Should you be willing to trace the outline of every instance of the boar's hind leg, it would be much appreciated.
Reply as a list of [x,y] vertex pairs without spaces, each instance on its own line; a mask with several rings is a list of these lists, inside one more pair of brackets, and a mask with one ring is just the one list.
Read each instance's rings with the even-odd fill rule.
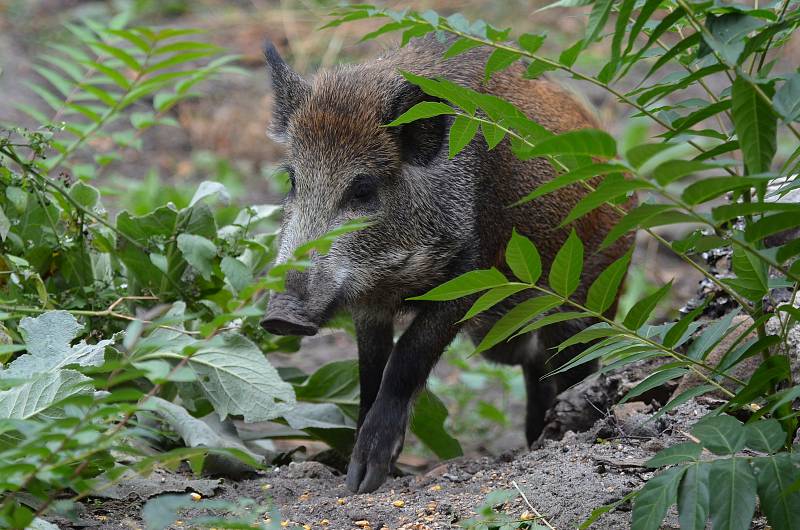
[[402,448],[411,406],[414,398],[424,386],[431,370],[448,344],[452,341],[458,330],[456,322],[471,305],[470,298],[428,305],[420,311],[394,347],[385,368],[377,395],[359,430],[347,474],[347,486],[351,491],[362,493],[374,491],[384,482]]
[[[527,442],[529,446],[536,441],[544,426],[544,415],[553,404],[557,390],[555,381],[549,378],[541,379],[548,371],[546,360],[546,352],[541,351],[542,347],[540,339],[537,333],[530,333],[507,342],[502,342],[483,353],[484,357],[494,362],[513,365],[521,365],[526,385],[527,400],[525,429]],[[471,338],[475,344],[479,344],[485,334],[492,326],[492,322],[480,328],[469,331]]]
[[386,364],[392,351],[393,343],[393,319],[391,315],[383,317],[372,314],[354,312],[353,317],[357,338],[360,387],[360,397],[359,416],[357,426],[360,429],[377,396]]
[[[526,425],[526,437],[530,447],[537,441],[545,426],[544,418],[548,409],[553,406],[557,394],[580,382],[597,370],[598,364],[596,360],[584,363],[561,373],[539,379],[568,362],[591,345],[589,344],[577,344],[564,348],[561,352],[557,351],[558,345],[587,326],[587,321],[569,321],[543,327],[539,332],[541,350],[536,354],[522,363],[528,395]],[[591,411],[591,404],[587,401],[586,408]]]

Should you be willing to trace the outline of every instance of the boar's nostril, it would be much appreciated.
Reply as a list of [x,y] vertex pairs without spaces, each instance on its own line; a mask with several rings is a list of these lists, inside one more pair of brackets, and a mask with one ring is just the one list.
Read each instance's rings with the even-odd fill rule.
[[318,326],[310,320],[303,309],[300,301],[293,297],[279,294],[271,301],[263,320],[261,322],[261,326],[267,331],[276,335],[301,335],[308,336],[315,335],[318,330]]

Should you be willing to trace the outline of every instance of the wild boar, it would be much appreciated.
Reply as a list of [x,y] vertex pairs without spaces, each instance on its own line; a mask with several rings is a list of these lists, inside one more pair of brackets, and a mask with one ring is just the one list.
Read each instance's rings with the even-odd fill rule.
[[[545,272],[573,227],[587,248],[579,299],[603,268],[625,253],[631,241],[628,237],[601,251],[598,245],[619,217],[611,207],[601,207],[563,229],[557,226],[587,191],[576,184],[518,207],[509,206],[555,175],[546,159],[518,160],[506,140],[490,151],[480,134],[456,157],[449,159],[447,145],[452,116],[438,116],[395,127],[383,127],[418,102],[431,99],[401,75],[400,71],[442,78],[510,101],[541,125],[555,133],[599,125],[589,110],[570,92],[549,79],[524,79],[524,65],[516,64],[484,83],[484,67],[489,51],[480,47],[445,61],[442,56],[450,44],[428,36],[365,64],[341,66],[319,72],[308,82],[286,65],[272,44],[264,48],[275,97],[270,135],[285,145],[291,190],[286,198],[277,262],[286,261],[297,247],[354,218],[369,217],[371,226],[339,237],[326,255],[314,254],[307,270],[288,273],[285,291],[272,295],[262,326],[273,334],[313,335],[336,310],[349,310],[356,325],[361,396],[356,442],[348,469],[347,486],[354,492],[372,492],[384,482],[402,448],[412,403],[442,353],[462,328],[478,342],[498,318],[532,293],[517,295],[462,325],[457,323],[472,304],[474,297],[439,303],[407,301],[466,271],[494,266],[504,270],[504,249],[514,228],[534,241],[541,255]],[[595,370],[591,365],[539,381],[543,375],[581,350],[569,348],[554,357],[552,348],[587,324],[573,321],[552,325],[497,346],[485,355],[494,361],[522,365],[527,389],[526,437],[531,444],[542,430],[544,414],[558,392]],[[395,321],[404,312],[414,318],[395,342]]]

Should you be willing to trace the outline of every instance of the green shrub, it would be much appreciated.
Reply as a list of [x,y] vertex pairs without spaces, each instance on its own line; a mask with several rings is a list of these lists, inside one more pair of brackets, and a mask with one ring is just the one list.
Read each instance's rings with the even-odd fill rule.
[[[306,252],[326,252],[337,235],[364,227],[363,222],[347,224],[302,247],[290,261],[270,269],[280,207],[272,205],[231,206],[224,184],[204,181],[190,195],[158,193],[158,180],[148,179],[124,201],[137,211],[109,214],[113,208],[93,182],[109,176],[127,149],[140,149],[149,128],[175,126],[169,110],[181,101],[201,95],[196,91],[203,81],[221,74],[241,74],[232,64],[236,58],[205,42],[198,30],[127,27],[121,17],[107,23],[66,24],[77,44],[54,44],[35,69],[48,83],[29,85],[51,110],[50,116],[33,107],[19,105],[40,127],[32,131],[12,124],[0,129],[0,446],[0,526],[7,529],[47,524],[39,516],[55,512],[68,515],[71,504],[135,473],[147,473],[156,465],[174,466],[186,460],[198,474],[211,457],[255,470],[265,464],[242,444],[227,441],[201,420],[209,414],[282,424],[274,435],[322,440],[346,456],[352,447],[358,403],[358,365],[353,361],[331,362],[310,375],[297,370],[276,370],[264,353],[297,350],[299,339],[270,336],[259,325],[270,289],[281,290],[287,270],[303,267]],[[417,406],[413,431],[440,457],[460,455],[460,445],[442,429],[448,411],[430,392]],[[186,447],[164,451],[177,440]],[[113,145],[102,152],[96,145]]]

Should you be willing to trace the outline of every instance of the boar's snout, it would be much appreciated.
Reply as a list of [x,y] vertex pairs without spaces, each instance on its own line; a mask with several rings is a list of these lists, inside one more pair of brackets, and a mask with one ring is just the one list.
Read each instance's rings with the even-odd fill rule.
[[277,335],[295,335],[312,336],[318,332],[318,325],[311,320],[304,308],[303,302],[295,296],[285,293],[276,293],[271,298],[265,315],[260,325],[270,333]]

